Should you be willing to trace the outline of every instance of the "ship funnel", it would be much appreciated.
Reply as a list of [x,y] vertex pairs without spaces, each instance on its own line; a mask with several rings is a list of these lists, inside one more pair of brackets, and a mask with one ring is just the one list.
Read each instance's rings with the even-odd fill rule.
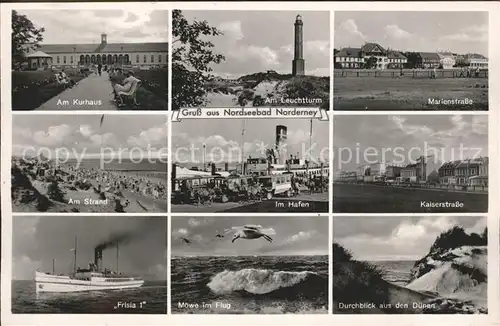
[[277,154],[278,164],[285,164],[286,160],[286,156],[287,132],[287,127],[283,125],[277,125],[276,128],[276,150]]
[[102,267],[102,250],[100,247],[96,247],[94,251],[95,255],[95,260],[94,260],[96,271],[101,271]]

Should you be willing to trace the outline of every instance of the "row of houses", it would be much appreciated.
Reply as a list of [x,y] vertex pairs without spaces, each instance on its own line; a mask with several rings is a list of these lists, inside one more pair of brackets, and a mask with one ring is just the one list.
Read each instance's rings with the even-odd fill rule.
[[460,54],[449,52],[403,52],[384,48],[380,45],[376,43],[366,43],[359,48],[346,47],[339,50],[334,50],[334,58],[336,67],[357,69],[364,68],[389,69],[416,68],[428,69],[437,68],[450,69],[458,67],[464,67],[484,69],[488,69],[488,59],[483,55],[474,53],[464,54]]
[[472,160],[458,160],[444,163],[436,170],[427,173],[427,164],[422,156],[415,162],[404,165],[393,165],[380,162],[364,165],[357,167],[356,171],[337,171],[335,180],[342,182],[357,182],[398,181],[416,183],[421,183],[421,182],[446,185],[453,185],[488,186],[488,171],[489,161],[488,157],[482,157]]

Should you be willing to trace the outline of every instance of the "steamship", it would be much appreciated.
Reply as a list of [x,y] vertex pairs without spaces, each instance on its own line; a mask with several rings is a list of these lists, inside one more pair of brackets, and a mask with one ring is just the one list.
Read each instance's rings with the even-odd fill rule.
[[[76,268],[76,241],[75,239],[74,258],[74,271],[68,275],[57,275],[53,265],[53,273],[45,273],[37,270],[35,273],[35,284],[37,293],[46,292],[81,292],[92,291],[115,290],[138,288],[144,284],[143,278],[127,276],[120,273],[111,271],[107,269],[102,270],[102,250],[99,246],[94,249],[95,258],[94,263],[90,263],[88,269]],[[118,244],[117,246],[117,258],[118,256]]]
[[[255,158],[249,157],[242,164],[238,166],[236,172],[243,175],[254,175],[261,176],[288,173],[293,173],[296,177],[305,178],[313,178],[316,176],[329,177],[330,171],[328,162],[316,163],[300,157],[298,152],[296,156],[291,155],[286,158],[287,127],[283,125],[277,125],[276,128],[275,148],[269,149],[266,154],[266,157],[259,157]],[[189,169],[196,172],[192,174],[203,175],[220,175],[227,176],[230,174],[229,167],[229,163],[225,163],[224,168],[219,168],[212,164],[207,164],[211,167],[211,171],[204,170],[206,166],[204,162],[203,167],[200,171],[197,166]],[[173,163],[172,180],[177,179],[177,164]],[[310,145],[312,141],[312,122],[311,120]],[[242,132],[244,135],[244,127]]]
[[[323,163],[314,163],[302,158],[300,158],[298,152],[296,156],[291,155],[287,159],[286,155],[287,127],[283,125],[277,125],[276,130],[275,149],[269,150],[268,157],[250,158],[252,157],[247,158],[244,164],[244,174],[263,175],[273,174],[292,173],[298,177],[306,177],[310,178],[316,176],[329,176],[329,167],[327,162]],[[312,128],[312,119],[311,121],[310,142],[311,144]]]

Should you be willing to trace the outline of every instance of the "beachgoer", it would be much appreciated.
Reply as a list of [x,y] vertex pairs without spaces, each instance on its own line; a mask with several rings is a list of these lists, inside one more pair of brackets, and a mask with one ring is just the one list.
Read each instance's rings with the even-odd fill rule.
[[64,67],[59,73],[60,78],[71,87],[72,87],[76,84],[72,79],[68,77],[64,71]]

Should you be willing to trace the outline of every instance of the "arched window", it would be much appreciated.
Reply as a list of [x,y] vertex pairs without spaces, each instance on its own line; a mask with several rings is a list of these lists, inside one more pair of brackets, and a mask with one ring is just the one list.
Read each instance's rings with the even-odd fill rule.
[[125,54],[124,59],[124,63],[127,65],[131,64],[129,62],[129,55],[127,54]]
[[80,59],[79,64],[83,65],[85,61],[85,56],[84,55],[80,55]]
[[97,56],[93,55],[91,57],[91,63],[94,63],[92,64],[96,63],[96,57]]

